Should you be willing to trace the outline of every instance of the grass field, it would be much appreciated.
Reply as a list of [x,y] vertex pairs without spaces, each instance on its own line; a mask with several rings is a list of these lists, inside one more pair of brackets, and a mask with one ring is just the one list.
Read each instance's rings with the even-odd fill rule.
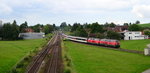
[[146,39],[144,40],[122,40],[121,43],[121,48],[134,50],[143,51],[144,51],[144,48],[148,47],[145,45],[150,44],[150,39]]
[[147,24],[138,24],[142,27],[149,27],[150,29],[150,23],[145,23]]
[[149,68],[150,68],[150,57],[142,55],[131,53],[124,52],[120,51],[118,51],[102,48],[101,47],[88,45],[76,43],[68,41],[64,41],[64,45],[67,50],[68,56],[69,54],[72,60],[72,66],[76,73],[140,73]]
[[18,62],[23,58],[21,57],[24,57],[27,53],[36,48],[40,47],[45,41],[44,40],[46,39],[36,39],[32,40],[27,40],[13,41],[0,41],[0,73],[6,73]]

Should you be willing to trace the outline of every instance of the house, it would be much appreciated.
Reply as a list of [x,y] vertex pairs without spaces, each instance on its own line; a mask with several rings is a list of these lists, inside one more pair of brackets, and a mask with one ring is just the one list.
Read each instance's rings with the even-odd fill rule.
[[116,26],[114,27],[110,27],[104,28],[109,31],[119,32],[123,32],[123,31],[128,29],[128,26]]
[[147,35],[143,35],[141,31],[123,31],[125,32],[121,32],[124,36],[124,40],[135,40],[144,39],[148,39],[148,36]]
[[34,30],[30,28],[25,28],[24,31],[28,33],[30,32],[34,32]]

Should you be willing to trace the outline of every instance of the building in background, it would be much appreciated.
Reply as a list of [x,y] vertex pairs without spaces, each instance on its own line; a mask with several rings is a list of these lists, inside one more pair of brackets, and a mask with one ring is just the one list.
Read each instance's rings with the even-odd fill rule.
[[26,28],[23,30],[27,33],[31,33],[35,31],[34,30],[30,28]]
[[128,30],[128,26],[117,26],[113,27],[109,27],[103,28],[109,31],[120,32],[124,32],[122,31]]
[[44,38],[45,37],[45,33],[41,32],[33,32],[35,31],[31,28],[26,28],[25,30],[24,28],[24,33],[19,33],[19,37],[25,39],[37,39]]
[[38,33],[35,32],[31,33],[20,33],[19,36],[20,37],[24,39],[37,39],[44,38],[45,37],[45,33]]
[[141,31],[125,31],[121,33],[125,34],[124,35],[124,40],[137,40],[144,39],[148,39],[148,36],[147,35],[143,35]]

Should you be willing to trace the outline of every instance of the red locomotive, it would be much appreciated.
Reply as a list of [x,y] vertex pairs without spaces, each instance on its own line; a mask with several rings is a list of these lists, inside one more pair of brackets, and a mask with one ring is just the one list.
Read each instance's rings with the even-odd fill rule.
[[105,39],[91,38],[79,37],[73,36],[69,36],[64,34],[62,35],[66,38],[64,39],[67,39],[78,42],[87,43],[99,45],[104,46],[110,47],[114,47],[119,48],[120,46],[120,42],[118,40],[110,39]]
[[118,40],[106,39],[101,39],[93,38],[89,38],[87,41],[87,43],[95,44],[105,46],[114,47],[118,47],[116,48],[120,47],[120,44]]

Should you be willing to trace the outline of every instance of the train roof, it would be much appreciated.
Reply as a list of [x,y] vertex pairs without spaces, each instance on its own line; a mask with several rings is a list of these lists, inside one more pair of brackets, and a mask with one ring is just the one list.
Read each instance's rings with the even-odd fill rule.
[[[64,34],[61,35],[68,37],[66,38],[71,38],[82,39],[86,40],[87,38],[84,37],[72,36]],[[118,41],[120,40],[110,39],[104,39],[94,38],[90,37],[89,39],[92,39],[105,41]]]
[[68,36],[68,37],[80,39],[86,39],[88,38],[82,37],[72,36]]

